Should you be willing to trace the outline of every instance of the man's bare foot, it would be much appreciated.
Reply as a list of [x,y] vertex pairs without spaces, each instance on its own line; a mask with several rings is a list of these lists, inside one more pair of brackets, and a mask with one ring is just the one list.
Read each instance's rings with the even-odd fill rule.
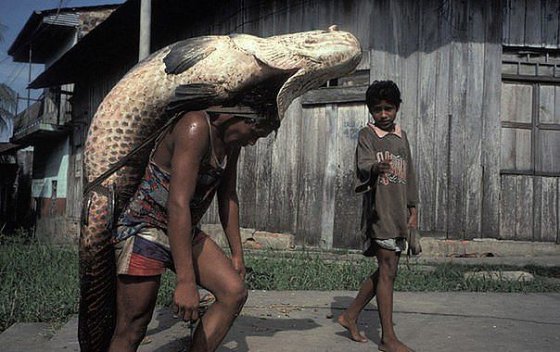
[[388,352],[414,352],[414,350],[403,344],[403,343],[396,339],[393,340],[383,341],[383,339],[378,347],[379,351]]
[[337,319],[338,323],[349,331],[352,340],[359,342],[364,343],[368,341],[365,337],[361,335],[358,329],[357,322],[354,320],[348,318],[346,314],[346,312],[343,312]]

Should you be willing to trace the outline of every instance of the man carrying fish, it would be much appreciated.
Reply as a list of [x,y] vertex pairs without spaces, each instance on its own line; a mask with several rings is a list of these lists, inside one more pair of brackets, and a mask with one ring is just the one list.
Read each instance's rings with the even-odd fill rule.
[[[246,34],[194,37],[172,44],[155,52],[131,69],[111,90],[100,105],[91,122],[84,150],[84,202],[80,240],[80,306],[78,332],[81,351],[134,351],[145,334],[154,306],[162,272],[168,267],[178,273],[174,300],[178,313],[184,320],[197,321],[199,296],[196,287],[197,283],[213,293],[217,300],[199,322],[193,338],[192,351],[212,351],[217,348],[246,299],[246,291],[243,284],[244,268],[239,232],[238,205],[236,191],[236,164],[241,147],[249,144],[277,129],[294,99],[332,79],[351,73],[361,60],[361,44],[353,35],[331,26],[327,29],[261,38]],[[231,259],[226,258],[223,252],[196,227],[211,202],[214,194],[218,195],[220,217],[232,251]]]
[[[167,268],[176,271],[176,285],[173,298],[177,315],[186,321],[197,321],[199,300],[197,283],[213,293],[217,299],[200,320],[194,334],[190,351],[214,351],[225,336],[248,296],[244,283],[245,269],[239,229],[239,215],[236,188],[236,167],[241,146],[254,145],[257,139],[267,136],[279,127],[279,120],[273,117],[257,120],[226,114],[196,111],[186,113],[160,135],[150,156],[144,177],[137,191],[118,220],[116,233],[117,275],[117,323],[109,351],[135,351],[144,337],[155,306],[161,275]],[[197,225],[209,206],[217,192],[220,219],[231,249],[231,261],[224,253]]]

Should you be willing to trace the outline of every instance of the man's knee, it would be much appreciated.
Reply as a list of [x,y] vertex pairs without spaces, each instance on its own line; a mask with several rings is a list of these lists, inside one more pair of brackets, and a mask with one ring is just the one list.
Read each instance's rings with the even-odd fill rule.
[[240,308],[244,305],[247,299],[248,295],[248,291],[244,284],[241,280],[236,280],[230,283],[227,287],[223,294],[222,299],[223,302]]

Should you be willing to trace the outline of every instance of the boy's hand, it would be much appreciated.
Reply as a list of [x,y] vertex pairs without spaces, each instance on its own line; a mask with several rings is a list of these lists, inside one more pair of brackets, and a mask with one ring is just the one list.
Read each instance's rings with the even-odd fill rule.
[[409,211],[408,228],[413,229],[417,229],[418,225],[418,221],[417,210],[415,207],[411,207],[410,206]]
[[376,164],[375,169],[376,173],[380,175],[382,174],[386,174],[390,173],[391,167],[391,159],[387,159],[382,161],[381,161]]
[[174,312],[177,316],[185,321],[196,322],[199,318],[198,310],[200,297],[195,283],[178,282],[175,288],[173,302],[174,300]]

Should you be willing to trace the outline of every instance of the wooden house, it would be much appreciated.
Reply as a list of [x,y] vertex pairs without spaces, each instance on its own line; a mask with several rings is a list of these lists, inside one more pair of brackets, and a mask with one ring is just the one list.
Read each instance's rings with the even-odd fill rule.
[[[326,86],[308,93],[293,103],[277,135],[244,149],[239,166],[240,226],[268,231],[294,233],[298,244],[326,248],[358,248],[360,243],[357,233],[361,201],[353,192],[354,154],[358,130],[369,120],[363,97],[366,87],[373,80],[392,79],[400,86],[404,98],[398,119],[410,137],[420,191],[420,229],[424,234],[453,239],[489,238],[557,242],[560,238],[560,0],[257,0],[201,1],[151,0],[151,52],[180,39],[209,34],[245,33],[263,36],[326,28],[333,24],[356,35],[361,42],[364,58],[354,75],[329,82]],[[141,0],[129,0],[54,63],[30,85],[36,88],[73,83],[72,111],[73,131],[71,135],[66,212],[69,217],[79,218],[81,197],[81,160],[87,125],[105,94],[137,60]],[[216,212],[213,208],[204,221],[218,223]]]

